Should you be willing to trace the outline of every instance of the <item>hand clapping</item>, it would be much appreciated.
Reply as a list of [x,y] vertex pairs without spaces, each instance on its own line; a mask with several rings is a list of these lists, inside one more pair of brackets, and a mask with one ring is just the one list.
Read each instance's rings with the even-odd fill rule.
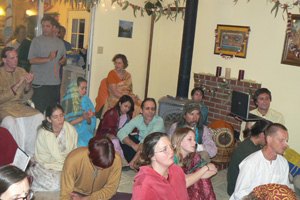
[[95,112],[92,111],[92,109],[88,110],[87,113],[84,109],[83,114],[83,118],[84,120],[89,119],[95,116]]

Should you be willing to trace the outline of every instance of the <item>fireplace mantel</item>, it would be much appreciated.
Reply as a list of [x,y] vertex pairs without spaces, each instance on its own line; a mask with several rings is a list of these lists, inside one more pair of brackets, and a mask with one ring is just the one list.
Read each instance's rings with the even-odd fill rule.
[[[220,87],[217,87],[221,84],[224,84],[225,78],[223,77],[217,77],[211,74],[198,73],[194,73],[194,87],[200,87],[205,88],[206,92],[205,93],[205,97],[203,100],[204,104],[208,107],[208,118],[207,125],[208,125],[217,120],[222,120],[226,121],[232,125],[235,130],[240,131],[240,127],[241,123],[237,120],[231,116],[227,116],[230,112],[231,106],[231,99],[228,99],[228,94],[234,90],[250,93],[249,92],[250,89],[253,94],[257,89],[261,88],[261,84],[253,81],[249,81],[245,80],[239,81],[236,79],[225,80],[230,83],[226,86],[226,90],[224,90]],[[251,104],[249,110],[255,109],[255,105],[251,97]],[[212,90],[216,91],[213,94]]]

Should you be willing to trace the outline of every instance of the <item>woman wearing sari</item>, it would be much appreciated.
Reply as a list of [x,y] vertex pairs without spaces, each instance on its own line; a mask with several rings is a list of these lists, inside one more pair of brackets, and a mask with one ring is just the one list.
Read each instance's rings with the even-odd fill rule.
[[62,100],[62,105],[65,111],[66,115],[65,117],[68,122],[74,126],[78,133],[78,147],[87,146],[90,139],[94,136],[94,132],[96,125],[95,109],[94,106],[89,98],[86,94],[87,85],[87,81],[81,77],[76,78],[78,79],[73,80],[67,88],[67,91]]
[[141,101],[137,96],[133,94],[132,87],[132,81],[131,74],[124,69],[126,69],[128,65],[128,61],[125,55],[119,54],[118,54],[113,57],[112,61],[114,62],[115,68],[115,69],[110,71],[107,78],[107,82],[108,92],[107,96],[102,113],[104,114],[106,111],[115,106],[118,101],[123,95],[127,95],[131,97],[133,100],[135,104],[135,110],[133,116],[133,117],[139,114],[140,104],[141,106]]

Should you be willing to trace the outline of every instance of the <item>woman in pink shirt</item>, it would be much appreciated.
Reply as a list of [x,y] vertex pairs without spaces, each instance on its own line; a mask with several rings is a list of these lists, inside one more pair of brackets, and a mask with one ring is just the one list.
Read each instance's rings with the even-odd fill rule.
[[139,173],[135,177],[135,182],[133,186],[133,193],[132,200],[154,200],[186,200],[190,198],[187,193],[185,175],[183,171],[180,166],[174,164],[174,156],[173,147],[166,133],[154,132],[146,137],[143,143],[143,148],[138,162],[139,169]]

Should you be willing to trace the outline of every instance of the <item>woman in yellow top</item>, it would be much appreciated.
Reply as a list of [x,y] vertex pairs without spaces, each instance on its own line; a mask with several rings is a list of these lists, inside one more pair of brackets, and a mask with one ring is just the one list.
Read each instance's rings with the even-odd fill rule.
[[48,106],[45,113],[46,117],[38,131],[38,134],[35,145],[35,152],[32,163],[29,168],[27,172],[30,175],[34,178],[32,185],[32,191],[56,191],[60,190],[60,185],[61,173],[64,163],[65,159],[70,152],[77,147],[78,134],[75,129],[72,125],[65,121],[65,116],[63,108],[58,104],[53,104],[55,105]]
[[113,57],[112,61],[114,62],[115,68],[115,69],[110,71],[108,75],[107,80],[108,94],[105,103],[104,108],[102,113],[104,113],[109,109],[113,107],[123,95],[127,95],[131,97],[133,100],[135,104],[135,110],[133,115],[135,116],[140,113],[139,112],[141,101],[133,92],[132,87],[132,81],[131,74],[125,70],[128,66],[128,61],[125,55],[119,54],[118,54]]

